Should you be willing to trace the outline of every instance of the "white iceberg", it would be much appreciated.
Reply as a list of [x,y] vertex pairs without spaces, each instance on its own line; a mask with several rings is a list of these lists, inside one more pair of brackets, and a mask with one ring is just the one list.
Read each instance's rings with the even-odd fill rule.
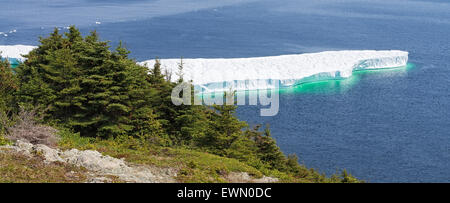
[[[403,67],[407,65],[408,59],[408,52],[396,50],[383,51],[365,50],[360,51],[356,50],[350,51],[331,51],[316,53],[248,58],[214,59],[183,59],[183,80],[192,82],[196,89],[205,93],[210,92],[220,92],[234,90],[250,90],[267,89],[293,86],[308,82],[335,79],[341,79],[351,77],[353,71],[364,70]],[[4,58],[15,59],[21,61],[25,60],[23,56],[27,54],[36,47],[24,45],[14,45],[12,46],[0,46],[0,55]],[[178,70],[181,60],[179,59],[160,59],[163,72],[171,73],[171,81],[178,81]],[[137,63],[152,68],[155,63],[155,59]]]
[[4,58],[16,59],[20,61],[24,61],[26,59],[21,55],[25,55],[27,54],[32,50],[36,48],[35,46],[21,45],[8,45],[4,46],[0,46],[0,55],[3,59]]
[[[286,87],[308,82],[333,79],[340,79],[350,77],[353,71],[375,69],[402,67],[407,65],[408,57],[408,52],[395,50],[385,51],[378,51],[367,50],[363,51],[331,51],[316,53],[262,57],[248,58],[216,59],[183,59],[183,79],[186,81],[192,81],[197,90],[201,89],[202,92],[220,92],[234,90],[248,90],[267,89],[281,87]],[[171,80],[175,81],[178,80],[178,69],[181,59],[160,59],[162,70],[172,73]],[[155,59],[138,63],[141,65],[145,65],[150,68],[154,67]]]

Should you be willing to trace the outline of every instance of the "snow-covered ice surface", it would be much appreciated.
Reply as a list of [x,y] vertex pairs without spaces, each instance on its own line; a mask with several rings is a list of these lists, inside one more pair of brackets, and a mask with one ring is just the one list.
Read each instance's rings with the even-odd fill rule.
[[[351,76],[353,71],[375,69],[390,68],[406,66],[408,59],[408,52],[395,50],[385,51],[378,51],[366,50],[364,51],[331,51],[316,53],[248,58],[218,59],[183,59],[183,77],[185,81],[192,81],[197,90],[202,89],[202,92],[220,92],[234,90],[252,90],[294,86],[298,84],[315,81],[346,78]],[[171,78],[174,81],[178,80],[178,70],[181,59],[160,59],[162,70],[173,74]],[[150,68],[154,67],[155,59],[138,63]]]
[[[351,76],[353,71],[399,67],[406,66],[408,61],[408,52],[395,50],[383,51],[363,50],[365,51],[331,51],[316,53],[248,58],[214,59],[183,59],[183,77],[185,81],[192,81],[197,90],[200,90],[205,93],[210,92],[220,92],[234,90],[252,90],[294,86],[302,83],[325,80],[346,78]],[[15,45],[13,46],[0,46],[0,53],[3,58],[11,58],[23,61],[24,59],[22,55],[26,54],[36,47],[24,45]],[[177,82],[180,62],[181,64],[181,59],[161,59],[161,66],[164,72],[171,72],[171,80]],[[150,68],[154,67],[155,59],[138,63]]]
[[36,48],[35,46],[21,45],[14,45],[8,46],[10,45],[5,46],[1,46],[0,44],[0,56],[2,56],[4,58],[11,58],[16,59],[22,61],[24,60],[24,57],[22,55],[28,54],[29,52],[35,48]]

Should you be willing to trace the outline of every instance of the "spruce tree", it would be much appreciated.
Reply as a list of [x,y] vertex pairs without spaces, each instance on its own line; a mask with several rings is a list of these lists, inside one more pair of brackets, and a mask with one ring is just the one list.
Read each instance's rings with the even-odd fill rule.
[[172,140],[176,141],[179,134],[178,129],[174,127],[175,120],[179,115],[177,107],[172,104],[171,95],[172,90],[176,84],[170,82],[165,80],[165,75],[162,73],[160,60],[157,58],[154,66],[147,78],[151,88],[151,101],[150,103],[156,114],[159,121],[163,126],[167,134],[171,135]]
[[256,144],[258,148],[258,156],[263,162],[268,163],[271,167],[273,169],[277,169],[281,171],[285,171],[286,169],[286,161],[287,161],[285,156],[277,145],[275,140],[272,137],[269,125],[266,125],[266,127],[263,134],[257,135],[255,138]]
[[3,60],[0,55],[0,93],[3,96],[8,93],[10,93],[15,90],[17,89],[17,81],[14,75],[11,67],[8,60],[7,59]]
[[59,122],[86,136],[114,137],[120,135],[128,135],[150,137],[164,137],[161,126],[150,106],[151,101],[152,89],[147,79],[148,75],[145,67],[139,66],[134,61],[128,58],[129,51],[120,43],[114,52],[109,50],[108,42],[100,41],[98,35],[95,31],[83,38],[76,27],[71,27],[65,36],[60,35],[57,29],[47,38],[40,38],[41,45],[26,56],[28,60],[18,69],[18,75],[22,82],[19,92],[21,102],[35,105],[48,106],[48,119]]
[[14,98],[13,96],[18,88],[17,80],[8,61],[9,60],[3,60],[0,55],[0,111],[6,112],[12,110],[12,106],[14,105]]
[[[240,121],[234,116],[237,106],[233,105],[212,105],[213,110],[209,116],[209,121],[208,125],[209,127],[205,135],[203,142],[203,146],[208,146],[216,153],[220,155],[226,155],[226,150],[230,148],[232,144],[242,136],[242,130],[248,125],[244,122]],[[224,96],[227,97],[227,95]]]
[[260,168],[264,167],[264,163],[260,160],[258,156],[257,157],[258,148],[254,140],[255,137],[259,136],[263,133],[259,131],[260,125],[258,125],[253,128],[248,128],[243,132],[242,136],[239,136],[238,139],[233,142],[229,149],[226,150],[227,152],[226,156],[228,157],[237,159],[246,163],[256,168]]
[[37,107],[41,107],[41,109],[45,109],[50,104],[52,104],[57,96],[55,90],[50,87],[52,81],[47,81],[47,77],[51,75],[52,73],[49,67],[47,66],[53,58],[49,55],[52,53],[63,48],[63,37],[56,28],[55,28],[48,38],[41,37],[40,40],[41,45],[37,48],[33,50],[26,56],[27,60],[16,68],[17,75],[21,85],[20,90],[18,93],[18,97],[20,102],[24,107],[28,107],[32,106]]

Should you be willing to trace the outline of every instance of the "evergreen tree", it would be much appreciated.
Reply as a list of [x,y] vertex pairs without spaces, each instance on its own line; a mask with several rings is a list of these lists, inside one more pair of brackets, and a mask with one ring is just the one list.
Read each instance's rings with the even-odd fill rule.
[[182,145],[192,145],[196,146],[200,145],[204,138],[208,130],[209,126],[209,120],[208,116],[210,112],[202,106],[186,105],[182,105],[177,108],[176,106],[178,115],[175,119],[172,125],[173,138],[176,143]]
[[[171,105],[172,111],[177,114],[172,115],[177,117],[171,122],[171,133],[173,136],[173,138],[177,144],[188,145],[198,145],[199,140],[204,137],[208,128],[208,115],[213,111],[209,108],[205,108],[204,106],[192,105],[188,105],[182,104],[178,106]],[[182,57],[178,67],[178,73],[177,71],[178,80],[174,84],[174,86],[183,85],[181,86],[186,86],[191,89],[191,104],[194,104],[194,100],[196,96],[194,92],[194,86],[190,83],[185,82],[183,79],[183,73],[184,65]],[[184,98],[184,94],[187,92],[182,92],[179,96],[180,98]]]
[[149,72],[151,73],[148,78],[148,80],[152,86],[156,88],[156,89],[163,90],[160,88],[163,88],[167,83],[165,79],[165,77],[162,73],[161,68],[161,64],[159,59],[157,58],[156,57],[155,62],[153,69]]
[[163,137],[160,125],[149,104],[151,100],[151,87],[147,80],[147,72],[146,68],[136,65],[135,61],[128,59],[129,51],[124,48],[121,42],[114,53],[109,50],[108,42],[100,41],[98,35],[95,31],[83,38],[76,27],[71,27],[65,36],[60,35],[56,29],[48,38],[41,38],[41,45],[26,56],[28,60],[17,70],[22,82],[19,94],[22,102],[34,105],[50,106],[48,113],[48,118],[59,122],[86,136],[112,137],[124,134],[150,137],[154,136]]
[[184,82],[184,75],[183,71],[184,67],[183,57],[181,57],[180,62],[178,66],[178,70],[177,74],[178,78],[177,84],[180,84]]
[[17,89],[18,87],[16,78],[13,73],[12,69],[8,61],[9,60],[2,60],[1,55],[0,57],[0,110],[6,110],[12,103],[13,97],[12,97],[14,93]]
[[269,125],[267,125],[264,131],[263,135],[257,135],[255,138],[256,144],[258,147],[258,155],[260,159],[264,162],[269,164],[273,169],[277,169],[281,171],[285,171],[286,169],[286,159],[285,155],[281,152],[280,148],[276,145],[276,142],[272,137]]
[[254,138],[261,135],[263,133],[259,131],[260,125],[258,125],[253,128],[254,129],[248,128],[244,131],[242,136],[240,136],[235,140],[227,151],[227,157],[234,158],[244,162],[256,168],[260,168],[264,167],[264,163],[261,161],[257,155],[258,151],[258,147],[255,143]]
[[[203,142],[203,146],[210,146],[214,152],[220,155],[225,155],[225,151],[230,148],[232,144],[242,136],[242,130],[248,125],[244,122],[240,121],[234,116],[237,106],[233,105],[213,105],[213,110],[209,116],[209,121],[208,125],[209,127],[205,135]],[[224,96],[227,97],[227,95]]]
[[17,75],[21,85],[20,90],[18,93],[18,98],[20,102],[24,107],[28,107],[32,106],[36,107],[47,108],[47,105],[52,104],[56,96],[55,91],[49,87],[51,82],[47,83],[45,75],[50,76],[52,73],[47,65],[54,59],[48,54],[63,48],[63,37],[56,28],[55,28],[48,38],[40,38],[41,45],[37,48],[33,50],[26,56],[27,60],[16,68]]
[[9,60],[3,60],[0,55],[0,146],[9,143],[3,136],[7,129],[10,124],[10,120],[9,118],[11,113],[16,105],[15,102],[14,95],[17,90],[18,86],[16,78],[8,61]]
[[80,31],[76,28],[74,27],[76,26],[72,26],[69,28],[69,32],[65,33],[66,36],[68,40],[68,45],[69,47],[73,47],[78,44],[83,40],[83,38]]
[[171,95],[172,90],[176,84],[170,82],[165,80],[165,75],[162,73],[160,60],[155,58],[155,64],[149,75],[147,76],[147,80],[149,83],[152,90],[151,95],[150,103],[155,112],[159,121],[163,126],[167,134],[171,135],[171,140],[177,142],[179,134],[179,129],[174,126],[175,120],[179,115],[178,107],[172,104]]

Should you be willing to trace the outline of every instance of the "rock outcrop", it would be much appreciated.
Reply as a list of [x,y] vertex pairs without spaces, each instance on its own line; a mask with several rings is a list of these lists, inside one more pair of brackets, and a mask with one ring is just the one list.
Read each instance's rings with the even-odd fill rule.
[[248,173],[244,172],[230,172],[226,177],[226,178],[229,182],[236,183],[274,183],[280,181],[276,178],[269,177],[263,176],[263,177],[258,179],[251,177]]
[[175,182],[176,173],[175,170],[168,168],[161,168],[146,166],[133,165],[124,161],[124,160],[102,155],[102,154],[97,151],[87,150],[83,151],[75,149],[64,151],[51,148],[45,145],[39,144],[35,145],[18,140],[14,146],[5,146],[1,148],[15,151],[30,156],[42,156],[47,163],[56,162],[60,162],[74,165],[85,168],[90,171],[91,175],[89,182],[111,182],[110,177],[116,177],[121,181],[135,183],[166,183]]
[[[54,149],[42,144],[33,144],[19,140],[17,140],[13,146],[0,146],[0,153],[14,152],[23,154],[29,157],[39,156],[48,164],[56,162],[78,166],[86,169],[89,183],[121,182],[136,183],[171,183],[176,182],[177,171],[172,168],[161,168],[153,166],[132,164],[127,162],[122,159],[118,159],[110,156],[106,156],[97,151],[72,149],[71,150],[63,151],[59,149]],[[238,183],[272,183],[280,181],[276,178],[263,176],[262,178],[255,178],[244,172],[231,172],[223,177],[229,182]]]

